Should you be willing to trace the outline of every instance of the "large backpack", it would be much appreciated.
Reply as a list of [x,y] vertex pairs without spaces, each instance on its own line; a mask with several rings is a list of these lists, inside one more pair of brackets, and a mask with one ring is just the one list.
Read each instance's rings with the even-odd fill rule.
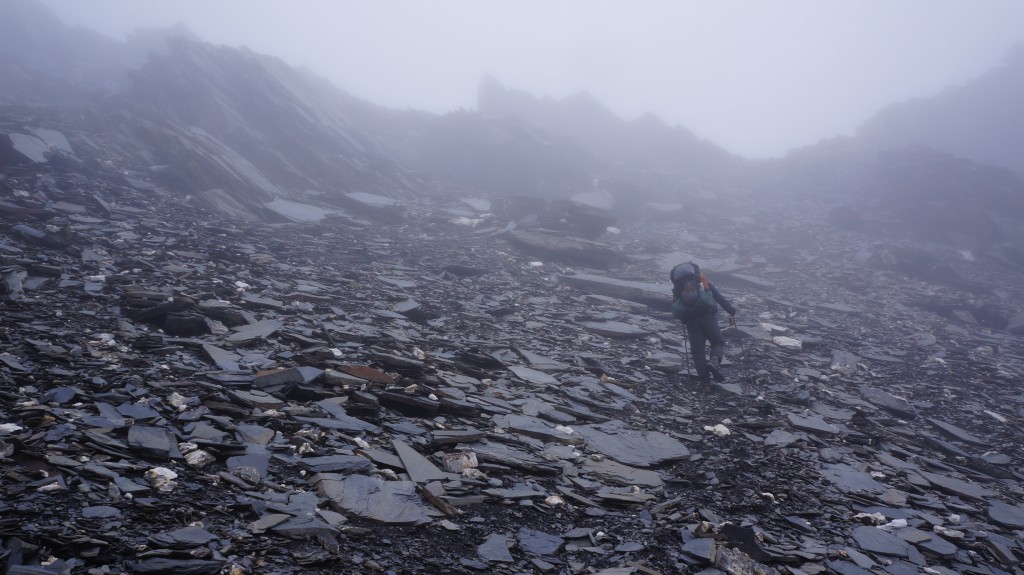
[[701,272],[697,264],[690,262],[674,266],[669,276],[673,284],[673,301],[671,309],[674,317],[682,321],[686,321],[713,312],[715,304],[708,280]]

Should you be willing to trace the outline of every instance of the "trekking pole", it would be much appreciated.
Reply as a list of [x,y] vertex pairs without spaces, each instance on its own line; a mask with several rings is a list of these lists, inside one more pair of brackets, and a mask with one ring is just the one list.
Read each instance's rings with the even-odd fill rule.
[[687,379],[690,380],[690,370],[689,365],[690,361],[689,356],[689,351],[688,340],[689,342],[688,331],[684,322],[684,337],[685,361],[684,365],[686,370]]
[[729,325],[733,327],[736,337],[739,341],[741,349],[741,353],[745,356],[745,347],[742,338],[739,333],[738,328],[732,315],[729,315]]

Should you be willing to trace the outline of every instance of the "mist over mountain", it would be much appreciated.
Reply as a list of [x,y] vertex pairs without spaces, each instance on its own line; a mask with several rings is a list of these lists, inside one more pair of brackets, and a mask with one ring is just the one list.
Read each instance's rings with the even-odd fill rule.
[[897,149],[912,145],[924,145],[978,162],[1002,166],[1024,176],[1024,66],[1024,45],[1018,45],[1007,55],[1002,63],[969,83],[949,88],[936,96],[892,104],[864,123],[856,134],[866,145],[881,149]]
[[49,10],[33,0],[6,0],[0,7],[0,55],[0,75],[4,80],[0,85],[0,105],[77,105],[92,97],[97,97],[124,89],[127,85],[126,70],[141,65],[152,50],[167,51],[166,38],[179,36],[196,39],[186,27],[180,25],[165,29],[139,29],[123,42],[116,41],[91,30],[66,26]]
[[[184,28],[140,31],[120,43],[85,30],[72,30],[30,0],[12,0],[1,4],[0,66],[5,79],[0,88],[0,167],[41,165],[48,157],[63,158],[63,169],[115,170],[135,185],[156,186],[204,208],[249,220],[280,217],[265,210],[268,202],[284,199],[345,207],[357,193],[400,199],[418,197],[433,190],[504,197],[530,196],[562,200],[595,193],[621,217],[639,216],[712,222],[749,212],[758,203],[784,198],[813,201],[836,214],[848,213],[874,235],[907,235],[948,243],[967,236],[980,241],[1016,242],[1024,212],[1020,205],[1021,178],[985,164],[1012,168],[1021,156],[1021,112],[1014,95],[1021,93],[1024,62],[1019,49],[1002,65],[972,82],[931,99],[892,105],[864,125],[858,136],[821,142],[773,160],[745,160],[679,126],[669,126],[651,114],[627,122],[586,93],[559,100],[535,97],[487,77],[480,83],[478,109],[438,114],[384,108],[348,93],[308,70],[297,69],[272,56],[203,42]],[[973,223],[954,234],[950,222],[957,219]]]
[[621,119],[590,95],[584,92],[562,100],[536,98],[522,91],[504,87],[494,78],[486,76],[480,84],[478,108],[482,115],[488,116],[516,118],[536,128],[568,138],[594,155],[619,166],[628,166],[632,169],[659,171],[683,175],[713,176],[738,166],[740,159],[710,141],[699,139],[692,132],[681,126],[670,127],[653,114],[647,114],[631,122]]

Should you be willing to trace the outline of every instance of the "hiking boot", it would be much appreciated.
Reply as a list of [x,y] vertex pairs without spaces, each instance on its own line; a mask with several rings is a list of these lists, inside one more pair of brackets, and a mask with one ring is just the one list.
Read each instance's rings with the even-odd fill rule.
[[720,364],[721,358],[717,356],[711,356],[708,365],[708,370],[713,378],[718,382],[724,381],[725,379],[718,367]]

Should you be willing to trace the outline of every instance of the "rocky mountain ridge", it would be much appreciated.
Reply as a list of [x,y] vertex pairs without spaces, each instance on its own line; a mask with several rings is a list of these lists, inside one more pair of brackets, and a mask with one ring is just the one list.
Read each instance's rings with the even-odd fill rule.
[[[840,138],[761,163],[728,158],[721,172],[629,163],[629,149],[581,144],[571,116],[560,130],[544,131],[535,118],[597,114],[602,132],[717,155],[714,147],[647,119],[648,128],[609,117],[592,101],[569,114],[569,102],[526,102],[535,119],[467,111],[442,116],[384,110],[266,56],[185,39],[175,39],[103,89],[67,87],[72,102],[8,101],[0,110],[0,570],[11,575],[281,573],[734,575],[1019,573],[1024,553],[1024,396],[1024,275],[1020,253],[1020,179],[1008,171],[917,146],[881,153],[854,139]],[[703,387],[694,380],[685,332],[668,312],[670,266],[695,260],[740,309],[725,327],[724,381]],[[40,74],[41,87],[63,78]]]
[[[311,73],[294,69],[277,59],[246,50],[207,45],[182,29],[140,32],[121,44],[88,32],[69,30],[31,0],[7,0],[3,5],[6,30],[0,48],[10,81],[0,87],[0,164],[29,167],[55,153],[66,169],[113,169],[130,173],[139,185],[161,187],[196,205],[250,221],[288,218],[269,206],[281,200],[316,204],[332,209],[361,209],[366,197],[407,198],[440,188],[501,197],[583,198],[622,217],[719,218],[724,214],[745,215],[750,205],[784,195],[811,193],[834,201],[838,218],[853,204],[853,224],[887,213],[866,230],[889,237],[911,231],[916,238],[970,250],[995,241],[1003,259],[1018,261],[1021,248],[1014,226],[1024,218],[1016,200],[1021,184],[1012,176],[988,177],[969,167],[956,179],[971,198],[959,238],[941,232],[964,207],[964,201],[933,197],[942,209],[922,212],[913,208],[922,196],[942,196],[944,181],[929,179],[955,160],[939,155],[891,153],[882,158],[866,136],[842,145],[826,142],[775,160],[756,162],[737,157],[679,127],[671,128],[653,117],[622,121],[586,94],[560,101],[540,100],[487,79],[481,84],[479,112],[462,111],[440,116],[412,111],[391,111],[353,97]],[[893,221],[892,214],[904,214],[910,221]]]
[[1024,45],[1018,45],[1007,54],[1002,63],[969,82],[949,88],[934,96],[892,104],[867,121],[858,129],[856,137],[867,145],[879,149],[900,149],[910,145],[926,145],[941,151],[981,163],[1001,166],[1024,176],[1024,102]]

